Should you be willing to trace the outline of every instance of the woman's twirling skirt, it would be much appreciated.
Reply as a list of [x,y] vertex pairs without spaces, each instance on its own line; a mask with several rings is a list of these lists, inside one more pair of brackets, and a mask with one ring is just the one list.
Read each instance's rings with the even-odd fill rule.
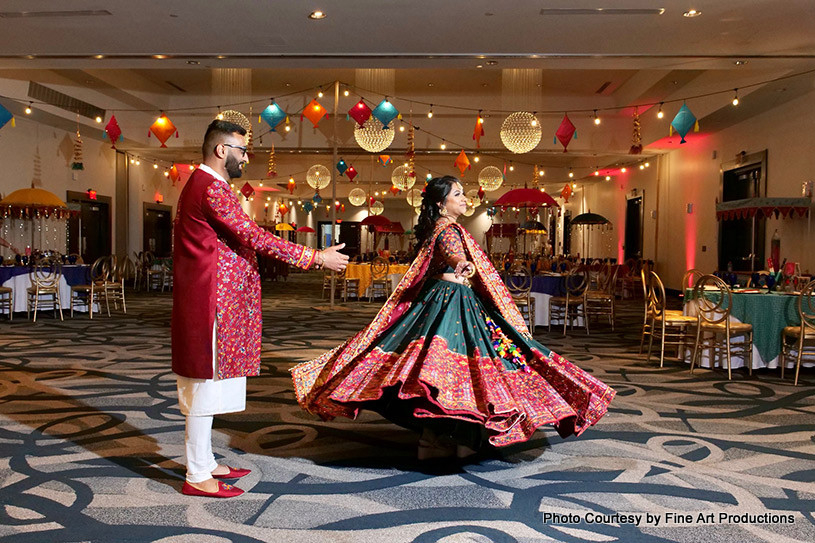
[[437,418],[456,419],[484,425],[491,444],[501,446],[526,440],[542,425],[553,424],[561,436],[578,435],[602,417],[615,394],[613,389],[531,338],[524,337],[505,321],[498,311],[486,306],[471,288],[452,282],[429,279],[409,311],[404,314],[360,356],[312,394],[306,407],[327,419],[340,415],[354,418],[360,409],[377,408],[385,391],[407,406],[416,419]]

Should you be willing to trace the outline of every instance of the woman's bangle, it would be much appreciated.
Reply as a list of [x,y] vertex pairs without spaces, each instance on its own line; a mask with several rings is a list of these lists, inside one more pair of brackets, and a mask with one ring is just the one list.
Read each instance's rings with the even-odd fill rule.
[[317,251],[315,255],[315,260],[316,266],[318,269],[323,267],[324,265],[324,257],[322,251]]

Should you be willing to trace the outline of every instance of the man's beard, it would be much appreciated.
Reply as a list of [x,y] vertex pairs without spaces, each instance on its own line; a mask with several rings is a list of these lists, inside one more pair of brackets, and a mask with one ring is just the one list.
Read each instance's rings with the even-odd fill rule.
[[240,178],[242,174],[241,162],[237,159],[231,154],[226,157],[225,167],[228,174],[231,179]]

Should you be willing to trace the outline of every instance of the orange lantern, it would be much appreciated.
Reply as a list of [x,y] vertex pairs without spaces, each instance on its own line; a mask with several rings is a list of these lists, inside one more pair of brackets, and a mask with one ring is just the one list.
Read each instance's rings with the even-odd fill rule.
[[148,137],[150,137],[150,132],[152,132],[160,142],[162,148],[166,147],[165,142],[171,137],[174,132],[177,138],[178,136],[177,129],[169,118],[162,112],[160,116],[156,120],[150,127],[150,131],[148,133]]
[[315,99],[306,106],[300,118],[304,117],[310,120],[314,126],[316,128],[320,120],[327,114],[327,110]]

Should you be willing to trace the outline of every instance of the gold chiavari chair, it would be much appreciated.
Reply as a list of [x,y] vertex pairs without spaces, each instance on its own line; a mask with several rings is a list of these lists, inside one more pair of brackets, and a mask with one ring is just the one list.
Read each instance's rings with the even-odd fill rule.
[[0,286],[0,311],[8,311],[9,320],[13,320],[14,302],[14,290],[10,287],[6,287]]
[[649,362],[655,335],[659,337],[660,345],[660,368],[664,365],[665,346],[673,346],[677,348],[677,358],[681,357],[685,346],[688,328],[697,323],[697,318],[684,315],[680,312],[671,312],[666,309],[667,300],[663,283],[656,272],[650,271],[647,282],[647,302],[648,306],[646,313],[650,321],[650,333],[647,357]]
[[60,262],[56,260],[52,260],[42,259],[31,268],[30,275],[31,286],[27,288],[27,318],[30,317],[32,307],[34,312],[33,321],[36,323],[37,313],[43,303],[49,303],[54,311],[55,318],[58,309],[60,320],[63,320],[62,306],[60,295],[60,282],[62,275]]
[[[731,362],[731,356],[734,348],[744,356],[748,370],[749,375],[752,375],[752,354],[753,332],[752,325],[748,323],[731,322],[729,318],[732,306],[732,294],[726,283],[718,277],[711,275],[704,275],[695,284],[693,294],[693,302],[698,312],[696,338],[690,370],[691,374],[703,348],[711,349],[711,369],[714,364],[714,355],[717,347],[724,347],[727,362],[728,374],[728,379],[732,379]],[[742,337],[742,341],[734,342],[733,337]]]
[[371,280],[369,301],[373,301],[376,296],[380,294],[386,298],[390,296],[391,290],[391,283],[388,277],[389,269],[389,263],[387,259],[380,257],[376,257],[371,263]]
[[[801,362],[803,357],[815,355],[815,281],[811,281],[802,288],[797,301],[797,309],[802,323],[798,326],[786,326],[782,332],[782,349],[780,357],[781,376],[783,380],[786,364],[786,357],[791,356],[794,350],[796,354],[796,362],[794,383],[797,387]],[[792,343],[788,343],[787,339],[792,339]]]
[[586,295],[586,313],[589,318],[593,317],[608,318],[612,331],[614,330],[615,312],[615,302],[614,287],[616,282],[617,270],[620,268],[604,262],[597,273],[596,288],[587,290]]
[[94,261],[88,270],[86,279],[86,283],[71,286],[70,293],[70,315],[73,319],[75,304],[81,306],[87,304],[89,318],[93,319],[94,305],[99,304],[101,313],[101,297],[104,296],[107,309],[108,316],[110,316],[110,312],[106,286],[107,280],[107,257],[100,257]]
[[582,317],[587,336],[590,332],[589,323],[586,312],[586,300],[585,296],[589,283],[589,272],[586,266],[578,266],[570,269],[569,273],[564,277],[566,296],[553,296],[549,301],[549,329],[551,331],[552,320],[563,320],[563,332],[565,336],[569,322]]
[[505,283],[516,305],[527,320],[530,332],[534,333],[535,327],[535,301],[531,296],[532,276],[530,270],[525,266],[519,263],[515,263],[505,277]]

